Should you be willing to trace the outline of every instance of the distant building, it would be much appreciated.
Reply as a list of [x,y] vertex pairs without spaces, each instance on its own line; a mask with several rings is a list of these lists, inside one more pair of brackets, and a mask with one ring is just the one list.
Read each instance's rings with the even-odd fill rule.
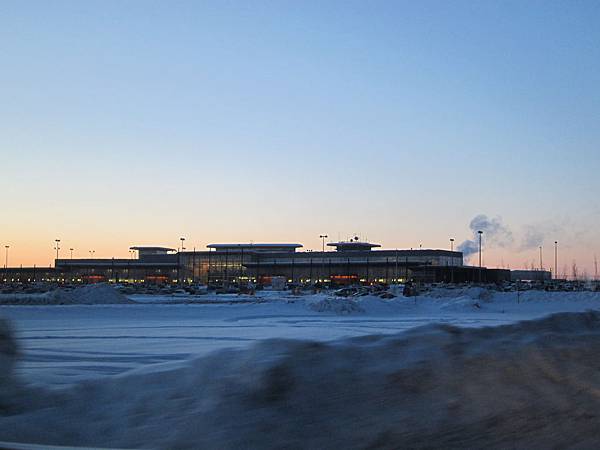
[[550,281],[552,278],[552,274],[550,271],[540,270],[510,270],[510,277],[511,281],[533,281],[537,282]]

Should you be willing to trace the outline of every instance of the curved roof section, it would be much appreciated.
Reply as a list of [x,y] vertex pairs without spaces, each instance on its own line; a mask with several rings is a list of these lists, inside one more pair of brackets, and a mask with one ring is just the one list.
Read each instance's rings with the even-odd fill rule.
[[210,244],[206,246],[209,248],[222,249],[237,248],[260,249],[260,248],[269,249],[283,248],[288,249],[294,249],[303,247],[302,244],[294,243],[229,243],[222,243],[218,244]]
[[230,252],[234,253],[247,251],[257,253],[295,253],[296,249],[302,247],[302,244],[292,243],[237,243],[229,244],[226,243],[222,244],[210,244],[206,247],[213,249],[217,252]]

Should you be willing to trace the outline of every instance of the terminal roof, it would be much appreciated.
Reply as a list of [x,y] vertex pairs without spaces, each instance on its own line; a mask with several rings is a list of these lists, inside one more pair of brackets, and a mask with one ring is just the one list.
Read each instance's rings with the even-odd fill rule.
[[345,241],[330,243],[327,244],[327,246],[336,247],[336,251],[343,251],[364,250],[369,250],[376,247],[381,247],[381,245],[372,243],[364,242],[353,240],[349,241]]
[[131,249],[129,250],[144,251],[163,251],[167,252],[171,251],[175,251],[175,249],[165,247],[153,246],[133,246],[129,248]]

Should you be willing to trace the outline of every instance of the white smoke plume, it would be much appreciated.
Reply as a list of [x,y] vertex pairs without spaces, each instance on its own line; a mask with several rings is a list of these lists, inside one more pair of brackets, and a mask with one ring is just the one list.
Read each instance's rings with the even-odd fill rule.
[[514,240],[511,230],[505,225],[500,217],[490,218],[484,214],[479,214],[472,219],[469,225],[473,237],[461,243],[457,249],[462,252],[465,258],[469,258],[472,255],[478,252],[479,247],[478,238],[478,231],[483,231],[482,237],[486,247],[500,247],[504,248],[509,247],[513,244]]
[[518,251],[524,251],[538,248],[542,245],[545,239],[545,234],[540,228],[529,225],[524,228],[524,230],[520,245]]

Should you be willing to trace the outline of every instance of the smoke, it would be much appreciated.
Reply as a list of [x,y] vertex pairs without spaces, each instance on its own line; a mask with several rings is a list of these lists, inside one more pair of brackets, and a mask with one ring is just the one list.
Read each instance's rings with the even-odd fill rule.
[[[565,228],[568,223],[556,223],[555,221],[549,220],[526,224],[520,227],[514,235],[510,228],[505,224],[500,216],[491,218],[484,214],[479,214],[472,219],[469,225],[472,238],[466,240],[457,246],[457,250],[463,252],[464,259],[468,259],[473,255],[478,253],[479,249],[479,237],[477,231],[483,231],[482,240],[483,247],[487,249],[494,248],[499,248],[508,249],[514,252],[524,252],[536,250],[546,242],[548,241],[552,242],[561,236],[565,239]],[[569,241],[573,241],[575,239],[571,233]]]
[[464,257],[468,258],[472,255],[478,252],[479,248],[478,238],[478,231],[484,232],[482,237],[485,243],[486,247],[500,247],[504,248],[509,247],[513,244],[514,240],[511,230],[505,225],[500,217],[490,218],[484,214],[479,214],[472,219],[469,225],[473,238],[466,240],[459,245],[457,249],[462,252]]
[[522,235],[521,243],[519,247],[519,251],[524,251],[534,249],[540,247],[543,243],[545,239],[545,233],[538,228],[530,225],[525,227],[523,237]]
[[457,248],[458,251],[462,252],[464,257],[467,258],[473,254],[477,253],[478,251],[478,244],[472,240],[465,240],[464,242],[460,244]]

